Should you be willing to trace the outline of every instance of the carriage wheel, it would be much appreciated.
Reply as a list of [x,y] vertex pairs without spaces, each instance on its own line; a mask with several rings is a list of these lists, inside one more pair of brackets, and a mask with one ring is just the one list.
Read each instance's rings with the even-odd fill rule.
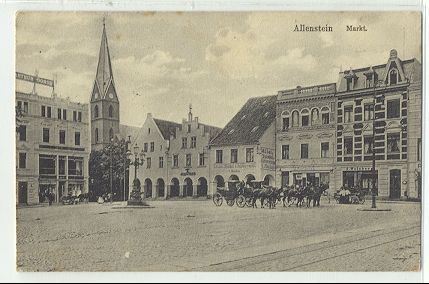
[[287,198],[286,201],[289,207],[291,206],[296,202],[297,198],[296,197],[292,197],[288,200]]
[[360,204],[364,204],[365,202],[365,196],[362,196],[360,199]]
[[235,199],[229,199],[227,200],[226,201],[228,206],[232,207],[234,204],[235,203]]
[[263,206],[265,207],[269,207],[270,203],[269,199],[267,197],[265,200],[264,198]]
[[223,198],[221,194],[217,193],[213,195],[213,201],[216,206],[221,206],[223,202]]
[[236,200],[236,203],[239,208],[244,208],[246,205],[246,200],[244,196],[243,195],[239,195]]
[[359,202],[359,198],[355,196],[352,196],[351,199],[351,203],[354,204],[358,204]]
[[252,203],[252,198],[248,197],[246,199],[246,206],[248,207],[252,207],[253,206]]

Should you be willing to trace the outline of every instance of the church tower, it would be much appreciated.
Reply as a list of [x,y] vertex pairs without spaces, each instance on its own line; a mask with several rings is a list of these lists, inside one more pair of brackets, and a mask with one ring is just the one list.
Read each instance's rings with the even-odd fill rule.
[[119,102],[116,90],[113,76],[106,31],[104,20],[103,21],[103,30],[99,55],[97,70],[90,101],[91,129],[91,150],[100,150],[109,144],[112,139],[119,133]]

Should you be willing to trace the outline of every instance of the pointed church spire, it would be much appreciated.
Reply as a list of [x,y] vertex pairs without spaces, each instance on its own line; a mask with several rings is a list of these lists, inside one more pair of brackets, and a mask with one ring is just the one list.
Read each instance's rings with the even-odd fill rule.
[[105,18],[103,18],[103,30],[100,48],[96,77],[96,81],[100,90],[102,98],[104,97],[108,87],[109,87],[111,80],[113,84],[113,76],[110,57],[105,24]]

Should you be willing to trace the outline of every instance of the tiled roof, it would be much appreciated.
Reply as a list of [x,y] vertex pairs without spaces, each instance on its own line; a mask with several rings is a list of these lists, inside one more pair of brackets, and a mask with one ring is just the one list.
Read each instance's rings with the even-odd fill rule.
[[176,128],[181,128],[181,124],[180,124],[173,122],[154,118],[154,120],[162,135],[164,139],[170,139],[171,134],[172,135],[175,136],[176,134]]
[[253,144],[258,143],[260,139],[276,118],[276,103],[277,95],[271,96],[257,97],[249,99],[246,103],[225,127],[210,143],[211,146],[221,146],[234,145]]

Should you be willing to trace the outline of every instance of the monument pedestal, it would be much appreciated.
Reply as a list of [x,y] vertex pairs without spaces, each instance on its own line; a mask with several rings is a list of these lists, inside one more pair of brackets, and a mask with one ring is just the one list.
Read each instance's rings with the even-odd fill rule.
[[149,206],[149,204],[148,204],[141,198],[141,194],[140,190],[133,190],[131,193],[130,198],[127,202],[127,206]]

